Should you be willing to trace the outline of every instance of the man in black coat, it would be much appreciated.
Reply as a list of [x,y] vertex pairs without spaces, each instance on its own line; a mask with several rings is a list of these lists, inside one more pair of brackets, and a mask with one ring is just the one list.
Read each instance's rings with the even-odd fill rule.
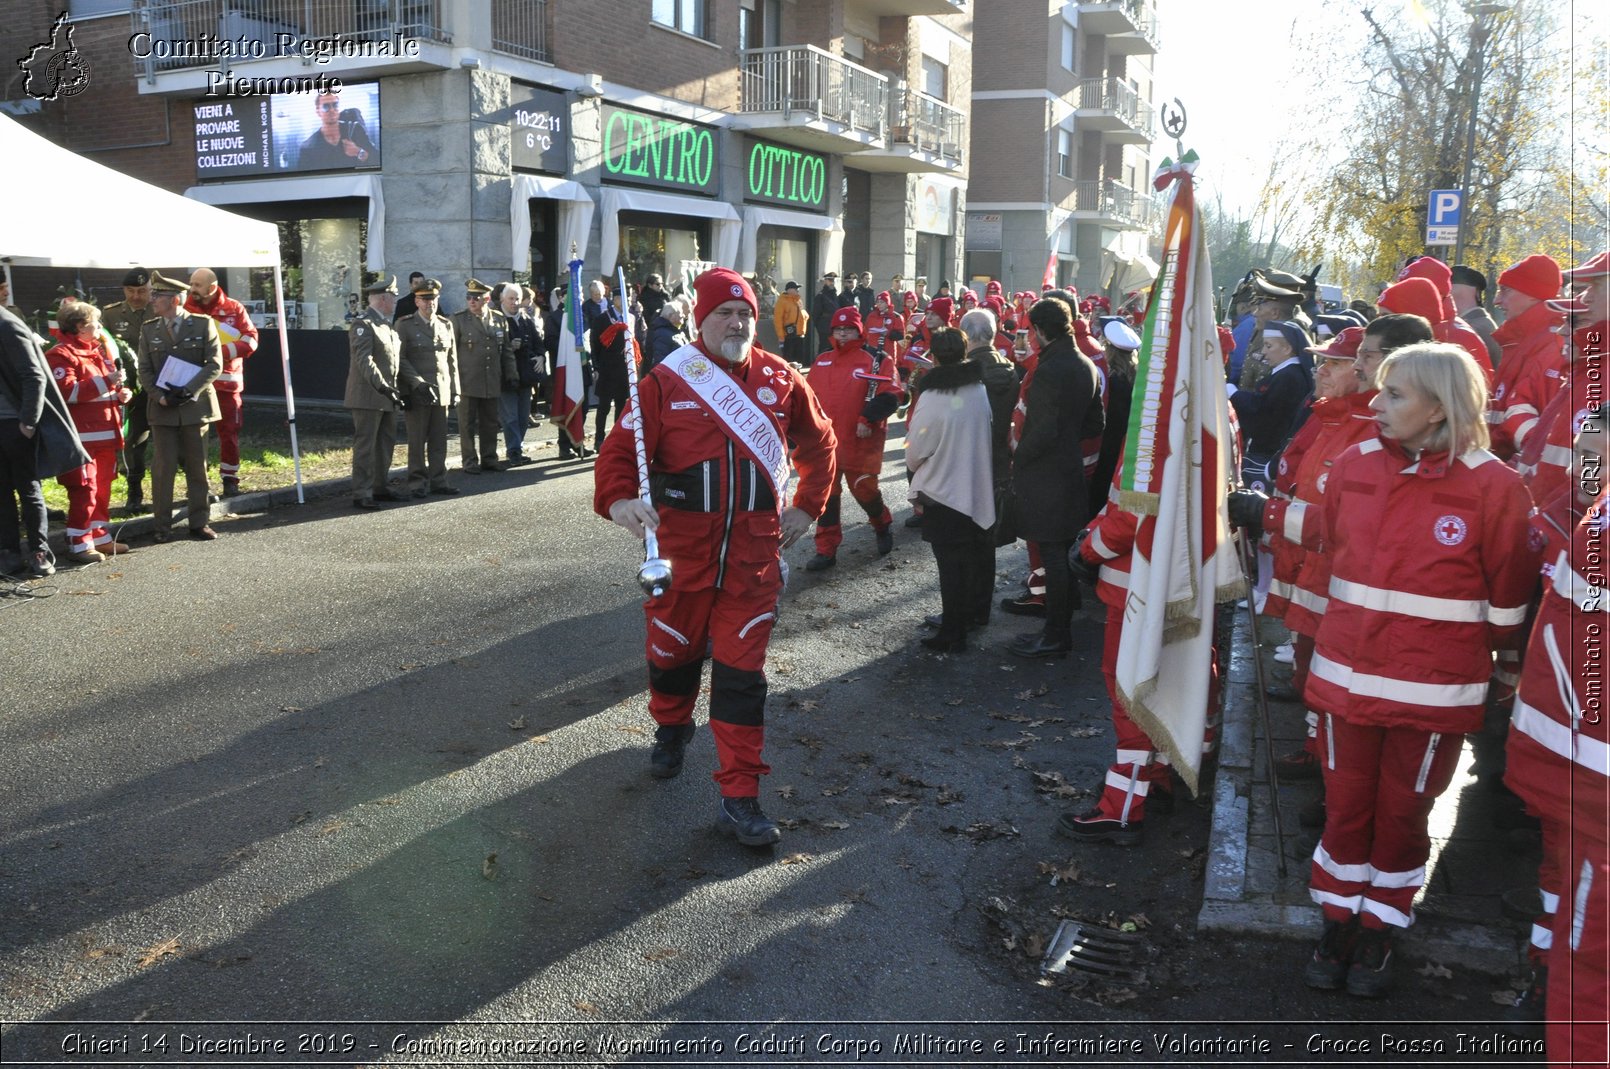
[[872,286],[872,277],[870,271],[862,271],[853,292],[857,308],[864,322],[870,316],[875,305],[876,293]]
[[[84,465],[89,461],[36,336],[23,320],[0,305],[0,574],[44,577],[54,573],[54,556],[48,544],[48,516],[40,480]],[[26,554],[18,555],[23,539],[27,542]]]
[[1084,480],[1082,441],[1100,436],[1105,423],[1096,368],[1075,346],[1072,337],[1073,310],[1061,299],[1045,298],[1033,305],[1027,318],[1040,346],[1035,367],[1025,379],[1018,403],[1024,415],[1013,453],[1012,476],[1017,535],[1035,544],[1046,573],[1046,613],[1043,633],[1023,637],[1008,648],[1015,655],[1030,658],[1057,656],[1072,650],[1073,577],[1067,559],[1072,542],[1088,520],[1088,493]]
[[809,350],[811,356],[829,349],[828,327],[836,310],[840,307],[837,285],[838,273],[830,271],[825,274],[821,281],[821,288],[815,295],[812,302],[810,328],[814,339]]

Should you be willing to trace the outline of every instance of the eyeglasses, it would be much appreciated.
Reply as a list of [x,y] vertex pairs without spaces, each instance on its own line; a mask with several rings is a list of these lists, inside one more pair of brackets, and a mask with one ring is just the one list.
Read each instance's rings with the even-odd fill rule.
[[341,105],[339,101],[320,102],[317,106],[318,110],[327,111],[334,111],[339,110]]

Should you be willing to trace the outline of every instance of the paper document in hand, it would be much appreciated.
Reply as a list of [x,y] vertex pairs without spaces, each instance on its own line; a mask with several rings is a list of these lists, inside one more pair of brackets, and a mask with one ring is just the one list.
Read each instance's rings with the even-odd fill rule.
[[173,356],[169,356],[158,374],[156,386],[160,388],[183,390],[204,370],[202,366],[181,360]]

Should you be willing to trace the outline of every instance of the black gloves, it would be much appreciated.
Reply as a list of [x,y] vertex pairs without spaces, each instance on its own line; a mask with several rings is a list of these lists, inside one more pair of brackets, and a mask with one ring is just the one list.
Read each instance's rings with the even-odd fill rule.
[[395,388],[387,387],[382,392],[383,396],[389,399],[392,404],[399,407],[403,407],[403,400],[401,396]]
[[1228,514],[1232,524],[1255,534],[1261,534],[1263,529],[1263,518],[1265,507],[1269,499],[1266,494],[1253,490],[1239,489],[1230,492],[1228,499]]
[[502,384],[505,389],[512,390],[516,390],[520,388],[522,384],[518,375],[504,378]]
[[437,404],[439,395],[435,387],[427,383],[421,382],[414,387],[413,392],[416,400],[427,406],[433,406]]
[[1094,587],[1099,579],[1100,565],[1088,563],[1082,554],[1082,547],[1091,532],[1087,528],[1078,534],[1069,552],[1069,566],[1074,577]]

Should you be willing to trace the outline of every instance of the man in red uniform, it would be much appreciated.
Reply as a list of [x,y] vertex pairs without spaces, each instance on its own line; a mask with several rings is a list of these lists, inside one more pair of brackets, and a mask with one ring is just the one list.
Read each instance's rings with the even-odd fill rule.
[[[729,268],[712,268],[694,281],[697,339],[662,360],[640,384],[638,404],[614,427],[597,456],[594,510],[641,537],[647,527],[657,530],[661,555],[672,563],[674,587],[645,605],[651,712],[658,725],[650,772],[657,778],[673,778],[681,769],[705,659],[711,658],[710,723],[719,761],[719,828],[746,846],[770,845],[781,839],[778,827],[758,805],[759,777],[770,769],[762,760],[764,702],[767,694],[764,659],[782,588],[780,549],[794,544],[822,511],[836,478],[834,430],[802,375],[780,357],[754,346],[757,301],[747,281]],[[633,429],[641,423],[653,504],[640,499]],[[790,508],[786,502],[791,444],[799,482]]]
[[[878,556],[885,556],[893,549],[892,518],[878,488],[889,416],[897,409],[902,394],[892,374],[895,360],[869,351],[862,346],[863,328],[857,309],[846,307],[835,311],[828,331],[832,349],[817,356],[806,377],[832,424],[837,442],[836,467],[857,503],[862,507],[875,531]],[[823,571],[834,566],[843,535],[840,520],[841,494],[836,477],[815,537],[816,556],[805,565],[807,571]]]
[[1541,413],[1560,386],[1564,361],[1562,339],[1554,331],[1564,318],[1545,303],[1558,295],[1563,275],[1555,260],[1536,253],[1520,261],[1499,275],[1496,303],[1507,315],[1493,336],[1501,345],[1503,355],[1496,374],[1487,416],[1494,454],[1507,462],[1523,449],[1528,435],[1535,429]]
[[239,435],[243,420],[243,361],[255,352],[259,344],[258,330],[243,305],[223,292],[212,269],[200,268],[191,275],[185,309],[194,314],[203,314],[216,321],[223,360],[223,371],[213,384],[220,412],[217,428],[220,444],[220,472],[224,498],[239,495]]
[[1518,455],[1517,468],[1540,507],[1554,499],[1566,486],[1573,438],[1581,429],[1586,412],[1609,399],[1603,371],[1606,333],[1610,328],[1610,254],[1602,252],[1584,264],[1562,273],[1568,284],[1587,287],[1570,301],[1547,302],[1553,311],[1569,314],[1572,329],[1565,357],[1564,382],[1540,413],[1539,423]]
[[873,353],[892,357],[897,355],[898,343],[904,339],[905,319],[891,306],[891,295],[889,291],[883,291],[876,294],[874,310],[865,320],[863,334],[863,347]]

